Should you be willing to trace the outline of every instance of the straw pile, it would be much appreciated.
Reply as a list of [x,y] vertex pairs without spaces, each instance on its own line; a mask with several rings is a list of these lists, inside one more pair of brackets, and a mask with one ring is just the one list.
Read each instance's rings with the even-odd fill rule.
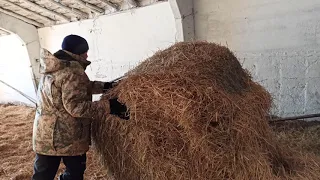
[[281,147],[275,138],[265,118],[270,108],[271,98],[269,94],[264,88],[252,81],[250,76],[241,66],[238,60],[229,49],[212,43],[198,42],[196,43],[178,43],[167,49],[159,52],[142,63],[128,74],[127,78],[121,81],[117,87],[103,97],[106,103],[110,97],[117,97],[130,108],[131,117],[129,121],[120,120],[113,116],[105,115],[106,118],[93,124],[93,138],[96,150],[105,166],[113,175],[114,179],[125,180],[139,180],[192,179],[196,180],[211,179],[316,179],[320,176],[318,163],[311,159],[312,155],[302,155],[286,148]]

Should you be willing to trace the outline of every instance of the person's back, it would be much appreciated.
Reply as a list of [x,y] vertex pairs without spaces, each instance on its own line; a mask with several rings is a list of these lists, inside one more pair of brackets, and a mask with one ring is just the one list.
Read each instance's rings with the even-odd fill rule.
[[[95,119],[99,119],[97,111],[105,111],[110,114],[110,108],[107,104],[98,102],[92,102],[92,94],[101,94],[106,87],[111,87],[108,83],[94,81],[90,81],[85,72],[86,67],[91,63],[86,60],[87,56],[88,46],[87,42],[79,36],[72,35],[65,38],[63,44],[63,50],[58,51],[53,56],[48,50],[43,50],[41,57],[41,77],[37,93],[38,99],[33,131],[33,148],[36,153],[33,180],[44,179],[54,179],[61,160],[61,158],[66,166],[66,172],[60,176],[60,179],[71,179],[82,180],[85,169],[86,155],[91,141],[90,137],[91,121]],[[121,110],[117,109],[116,111],[122,112],[126,111],[126,107],[122,106]]]
[[[92,94],[91,83],[79,62],[75,60],[70,61],[71,58],[66,60],[57,58],[49,53],[48,51],[44,50],[43,64],[42,71],[43,74],[40,80],[38,92],[38,105],[36,114],[37,114],[34,126],[36,130],[33,144],[35,152],[43,155],[66,156],[74,156],[81,155],[88,151],[90,140],[89,132],[92,115],[98,110],[91,101]],[[102,92],[102,85],[100,94]]]

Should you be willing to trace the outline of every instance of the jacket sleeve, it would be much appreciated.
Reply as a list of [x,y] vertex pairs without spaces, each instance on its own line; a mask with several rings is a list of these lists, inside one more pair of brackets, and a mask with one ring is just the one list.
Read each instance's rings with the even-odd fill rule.
[[92,102],[88,97],[87,90],[89,83],[91,83],[85,73],[71,73],[66,76],[61,86],[62,96],[62,100],[64,107],[71,116],[78,118],[96,118],[97,113],[98,114],[102,114],[98,111],[104,111],[108,113],[110,112],[110,108],[108,104],[102,103],[100,101],[96,102]]
[[103,90],[105,82],[95,81],[91,81],[92,93],[93,94],[102,94],[103,92]]

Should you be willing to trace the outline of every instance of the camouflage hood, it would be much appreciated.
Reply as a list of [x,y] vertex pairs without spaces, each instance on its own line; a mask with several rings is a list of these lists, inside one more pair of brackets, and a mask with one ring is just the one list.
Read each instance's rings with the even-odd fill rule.
[[41,74],[55,72],[64,68],[71,65],[73,63],[78,63],[85,69],[89,64],[90,66],[91,62],[84,59],[81,56],[73,54],[67,51],[64,51],[60,50],[59,52],[65,53],[68,57],[69,58],[61,58],[57,57],[49,52],[48,50],[44,49],[41,50],[40,63],[40,72]]

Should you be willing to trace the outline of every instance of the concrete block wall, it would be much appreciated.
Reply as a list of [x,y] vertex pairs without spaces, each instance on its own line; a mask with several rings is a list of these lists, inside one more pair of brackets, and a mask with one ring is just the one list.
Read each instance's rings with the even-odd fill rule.
[[195,22],[195,35],[197,40],[204,40],[219,43],[227,46],[232,49],[243,64],[244,67],[250,70],[255,80],[263,85],[272,93],[274,99],[273,114],[281,116],[286,116],[316,113],[320,112],[320,33],[320,1],[310,0],[301,1],[297,0],[244,0],[240,1],[228,0],[194,0]]
[[72,34],[80,35],[87,39],[90,47],[88,58],[93,63],[87,68],[87,72],[91,80],[109,81],[121,76],[129,70],[137,65],[141,61],[152,55],[158,50],[166,48],[176,42],[176,28],[175,19],[170,6],[169,2],[160,2],[156,4],[119,13],[112,15],[108,15],[102,16],[96,19],[88,20],[38,29],[41,46],[47,49],[53,53],[61,48],[62,39],[67,35]]

